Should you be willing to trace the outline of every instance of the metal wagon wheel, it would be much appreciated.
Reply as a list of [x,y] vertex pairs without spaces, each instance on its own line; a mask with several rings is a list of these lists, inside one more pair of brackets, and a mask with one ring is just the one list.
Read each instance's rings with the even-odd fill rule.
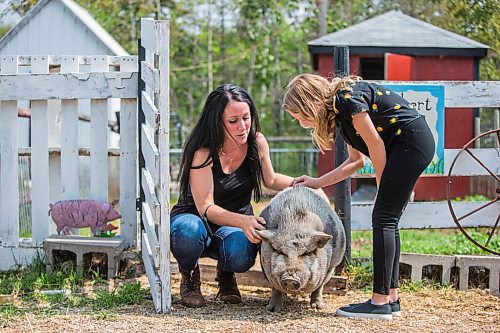
[[[499,226],[500,214],[499,213],[493,226],[486,231],[488,236],[486,242],[482,244],[475,240],[469,233],[460,223],[460,221],[496,203],[500,198],[500,179],[497,173],[498,169],[494,171],[490,170],[485,164],[474,155],[470,149],[475,141],[483,137],[490,135],[494,135],[496,138],[496,147],[500,147],[500,129],[493,130],[483,133],[477,136],[464,145],[460,152],[455,157],[450,168],[447,181],[447,195],[448,205],[454,221],[460,230],[465,236],[468,239],[477,246],[485,251],[489,252],[496,255],[500,255],[500,251],[497,249],[490,248],[492,239],[495,237],[500,237],[497,227]],[[457,217],[452,204],[451,191],[452,175],[454,166],[461,154],[468,154],[484,168],[494,179],[496,191],[496,197],[490,201],[479,207],[458,217]]]

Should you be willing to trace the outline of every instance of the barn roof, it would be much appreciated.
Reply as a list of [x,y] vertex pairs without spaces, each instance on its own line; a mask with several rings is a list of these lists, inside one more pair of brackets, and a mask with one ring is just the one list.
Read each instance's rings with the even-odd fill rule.
[[312,54],[325,53],[332,53],[333,46],[340,45],[349,46],[351,54],[378,54],[387,52],[402,53],[410,55],[453,55],[482,57],[486,56],[488,46],[465,37],[404,14],[399,11],[393,10],[349,27],[308,42],[309,50]]
[[[101,26],[95,20],[85,9],[72,0],[40,0],[0,41],[0,53],[9,52],[9,44],[17,44],[11,49],[20,50],[18,54],[58,54],[63,55],[82,54],[102,54],[123,56],[128,54],[122,46]],[[75,43],[86,43],[89,51],[85,52],[85,44],[75,47]],[[45,36],[52,39],[44,42],[46,45],[39,45]],[[71,32],[80,34],[71,36]],[[55,48],[54,43],[60,43]],[[36,52],[37,46],[41,50]],[[95,53],[94,49],[101,52]],[[80,36],[80,40],[74,38]],[[97,45],[91,45],[90,41]]]

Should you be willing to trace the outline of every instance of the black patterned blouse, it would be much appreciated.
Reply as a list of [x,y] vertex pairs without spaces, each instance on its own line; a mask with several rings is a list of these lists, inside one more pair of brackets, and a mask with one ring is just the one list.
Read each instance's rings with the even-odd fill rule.
[[393,140],[404,131],[405,125],[423,116],[411,107],[408,101],[403,98],[397,93],[381,85],[376,84],[363,81],[358,81],[349,88],[339,90],[336,94],[334,110],[336,114],[336,125],[340,128],[342,135],[348,144],[369,157],[369,151],[364,141],[353,126],[353,116],[361,112],[367,112],[375,127],[384,142],[387,151],[389,151]]

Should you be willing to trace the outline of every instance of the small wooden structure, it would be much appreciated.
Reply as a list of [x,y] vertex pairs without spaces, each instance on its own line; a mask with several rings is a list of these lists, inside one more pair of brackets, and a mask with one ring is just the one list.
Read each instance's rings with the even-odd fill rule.
[[[419,81],[479,81],[479,61],[487,55],[488,46],[404,14],[402,12],[393,10],[362,22],[311,41],[308,44],[314,67],[321,75],[330,76],[333,70],[333,49],[335,45],[344,45],[349,47],[349,64],[350,72],[369,80],[409,81],[405,84],[423,83]],[[448,149],[457,149],[480,133],[474,133],[474,108],[496,106],[479,101],[475,103],[460,96],[468,88],[458,82],[454,84],[450,83],[446,86],[445,124],[446,132],[444,145]],[[424,176],[419,179],[415,188],[415,200],[446,200],[446,176]],[[453,197],[470,195],[470,177],[459,177],[452,192]],[[333,151],[319,156],[318,173],[323,174],[329,170],[333,164]],[[364,180],[353,180],[354,189]]]

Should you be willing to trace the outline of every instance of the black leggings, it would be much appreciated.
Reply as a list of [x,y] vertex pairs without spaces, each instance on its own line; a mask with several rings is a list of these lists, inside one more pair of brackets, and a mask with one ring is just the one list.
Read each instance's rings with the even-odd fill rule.
[[402,129],[401,133],[392,144],[388,153],[385,168],[382,175],[372,215],[374,277],[373,292],[381,294],[388,295],[391,288],[397,288],[399,275],[400,241],[398,223],[405,208],[417,179],[429,164],[433,157],[435,149],[435,144],[431,131],[423,117],[412,122]]

